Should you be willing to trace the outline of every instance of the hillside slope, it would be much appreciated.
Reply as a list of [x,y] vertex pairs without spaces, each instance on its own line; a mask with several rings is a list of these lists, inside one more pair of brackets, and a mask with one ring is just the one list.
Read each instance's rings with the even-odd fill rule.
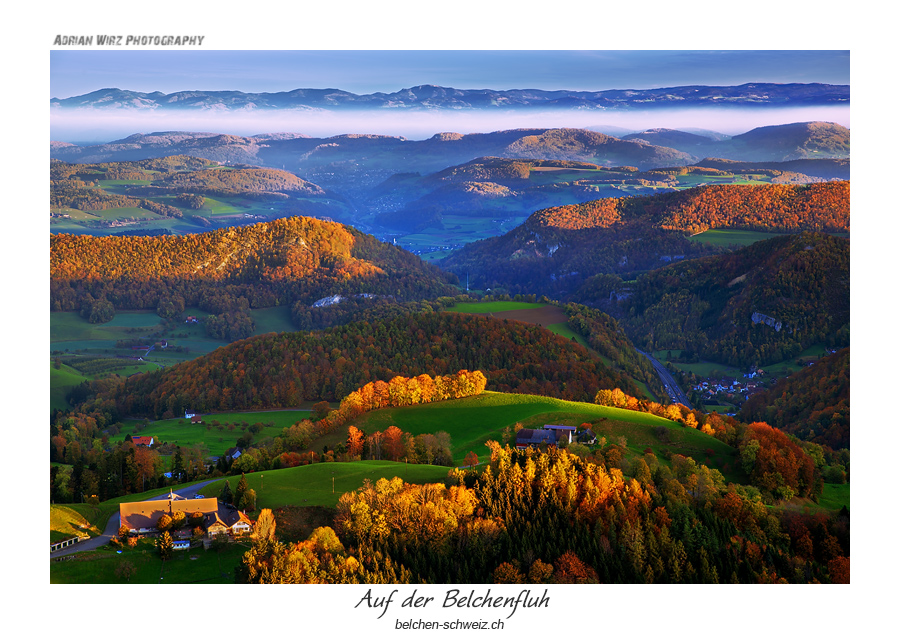
[[801,439],[824,444],[834,449],[850,448],[850,351],[847,347],[825,357],[789,377],[782,379],[767,391],[752,397],[742,406],[741,419],[746,422],[763,421]]
[[635,382],[622,373],[607,368],[598,356],[576,343],[538,326],[456,313],[427,313],[408,315],[376,322],[357,322],[323,331],[262,335],[221,347],[208,355],[153,374],[130,377],[109,390],[99,385],[101,402],[123,415],[149,415],[160,419],[189,408],[201,411],[217,411],[294,407],[302,401],[337,401],[367,382],[423,374],[451,374],[463,369],[480,369],[487,377],[492,390],[548,395],[570,400],[591,401],[598,390],[618,387],[635,393]]
[[565,300],[590,278],[599,274],[626,275],[659,268],[675,260],[692,258],[715,253],[716,249],[688,240],[686,235],[714,228],[736,228],[791,233],[806,230],[838,232],[849,231],[849,182],[840,181],[805,185],[712,185],[651,196],[601,199],[579,204],[542,209],[531,215],[524,224],[502,236],[475,242],[450,255],[441,263],[441,267],[458,275],[469,275],[473,285],[494,289],[501,288],[511,293],[546,293]]
[[633,293],[624,303],[625,316],[619,319],[638,347],[651,350],[680,349],[733,366],[767,365],[794,356],[815,343],[840,348],[849,345],[850,301],[850,240],[814,233],[802,233],[763,240],[735,252],[679,263],[641,276],[632,287]]
[[[187,306],[196,306],[216,314],[240,312],[280,304],[298,304],[306,308],[325,297],[362,295],[370,299],[415,300],[455,294],[454,279],[411,254],[340,224],[304,217],[293,217],[253,225],[184,236],[140,237],[97,237],[62,234],[50,236],[51,310],[81,310],[88,317],[100,303],[112,309],[156,309],[164,318],[179,314]],[[107,309],[102,320],[107,321],[113,317]]]

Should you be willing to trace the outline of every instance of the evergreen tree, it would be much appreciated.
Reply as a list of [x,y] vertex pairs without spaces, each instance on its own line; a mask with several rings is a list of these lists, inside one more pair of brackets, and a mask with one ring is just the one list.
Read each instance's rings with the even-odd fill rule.
[[234,500],[233,505],[240,509],[245,503],[245,495],[248,489],[248,485],[244,474],[242,474],[234,495]]
[[223,503],[230,504],[233,502],[233,494],[231,490],[229,481],[227,479],[223,488],[220,494],[219,493],[219,498]]

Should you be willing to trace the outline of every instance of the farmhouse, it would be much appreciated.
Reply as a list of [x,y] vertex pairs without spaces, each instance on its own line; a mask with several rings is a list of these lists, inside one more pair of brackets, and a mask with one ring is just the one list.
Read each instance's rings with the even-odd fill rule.
[[242,512],[235,509],[223,508],[207,516],[205,526],[208,536],[213,537],[223,534],[240,535],[250,533],[252,521]]
[[[577,430],[576,426],[566,425],[545,424],[543,429],[522,429],[516,434],[516,449],[524,449],[530,446],[538,446],[545,441],[547,445],[557,447],[561,439],[565,438],[570,443],[581,436],[576,437]],[[592,442],[591,438],[583,436],[587,442]]]
[[120,503],[120,529],[125,528],[132,533],[144,534],[156,531],[156,527],[160,517],[167,514],[171,515],[176,511],[180,510],[188,517],[192,514],[199,511],[207,515],[216,513],[220,509],[217,498],[186,499],[171,492],[164,500],[153,500],[141,502]]
[[[547,430],[551,430],[555,432],[562,432],[562,435],[567,436],[568,441],[571,443],[573,439],[573,434],[575,434],[577,430],[576,426],[564,425],[544,424],[543,429]],[[557,438],[561,437],[557,433]]]
[[154,443],[154,440],[152,436],[133,436],[132,441],[136,447],[141,446],[152,447]]
[[197,411],[190,409],[186,409],[184,415],[184,419],[189,419],[197,415]]

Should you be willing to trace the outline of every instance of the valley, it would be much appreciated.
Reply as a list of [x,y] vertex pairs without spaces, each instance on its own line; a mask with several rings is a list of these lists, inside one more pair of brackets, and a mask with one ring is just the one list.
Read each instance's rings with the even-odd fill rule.
[[[50,462],[51,542],[101,535],[123,505],[191,487],[189,499],[168,501],[209,510],[127,518],[109,546],[51,557],[51,583],[349,583],[841,583],[849,581],[850,451],[849,445],[850,245],[849,129],[834,122],[813,121],[761,126],[734,135],[705,130],[544,127],[434,133],[421,139],[365,132],[316,137],[296,132],[251,135],[180,131],[137,133],[103,143],[50,144]],[[177,95],[196,107],[349,110],[383,107],[419,109],[503,107],[653,108],[643,102],[779,99],[842,102],[843,86],[780,87],[762,84],[741,87],[607,92],[473,91],[421,86],[387,95],[357,95],[348,91]],[[53,110],[170,109],[162,93],[109,90],[53,101]]]

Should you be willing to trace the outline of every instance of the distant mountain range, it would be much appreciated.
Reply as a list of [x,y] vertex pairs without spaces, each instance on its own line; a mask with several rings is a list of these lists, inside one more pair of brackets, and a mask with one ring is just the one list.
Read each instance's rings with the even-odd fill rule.
[[84,146],[57,142],[51,142],[51,158],[80,163],[145,159],[183,154],[213,160],[298,170],[315,180],[317,167],[332,175],[338,166],[355,162],[369,170],[382,170],[386,179],[390,174],[407,171],[434,172],[484,156],[519,158],[588,161],[603,165],[631,165],[642,169],[695,163],[705,157],[746,161],[784,161],[813,158],[848,158],[850,151],[850,130],[836,123],[806,122],[757,128],[747,133],[722,140],[676,130],[654,129],[620,139],[593,131],[568,128],[515,129],[482,134],[441,133],[420,142],[392,136],[350,134],[324,138],[312,138],[301,134],[283,133],[246,137],[223,134],[169,131],[134,135],[108,143]]
[[575,109],[579,110],[608,109],[624,110],[718,106],[742,106],[746,107],[848,105],[850,101],[849,85],[750,83],[737,86],[685,86],[651,89],[587,91],[575,91],[460,89],[430,85],[415,86],[390,93],[379,92],[361,95],[337,89],[302,89],[272,93],[248,93],[237,91],[182,91],[168,94],[157,91],[148,93],[112,88],[101,89],[84,95],[50,99],[51,108],[118,110],[222,110],[230,111],[283,110],[325,110],[403,109],[422,110]]

